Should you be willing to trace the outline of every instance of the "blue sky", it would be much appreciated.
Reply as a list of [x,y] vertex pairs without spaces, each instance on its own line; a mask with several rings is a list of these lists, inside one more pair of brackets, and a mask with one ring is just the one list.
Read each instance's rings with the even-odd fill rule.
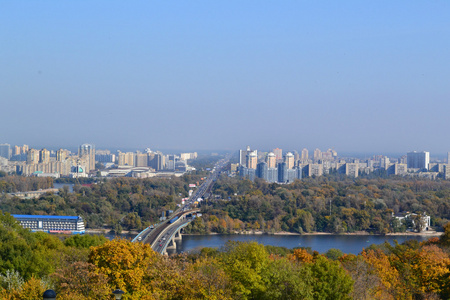
[[427,150],[437,154],[450,151],[447,133],[450,127],[450,1],[123,1],[0,1],[0,143],[27,144],[32,146],[67,147],[89,142],[101,147],[153,148],[194,150],[205,149],[238,149],[248,145],[261,149],[281,148],[295,150],[333,147],[341,152],[406,152],[412,150]]

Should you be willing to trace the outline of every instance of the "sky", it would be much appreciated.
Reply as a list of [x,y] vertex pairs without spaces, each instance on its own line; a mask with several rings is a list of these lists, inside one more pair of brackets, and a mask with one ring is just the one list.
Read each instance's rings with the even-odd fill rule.
[[0,143],[25,144],[36,147],[71,147],[86,143],[96,144],[97,149],[112,147],[197,150],[237,150],[248,146],[262,150],[280,148],[293,150],[334,148],[339,152],[406,152],[414,150],[444,153],[450,150],[450,1],[268,1],[264,0],[190,1],[82,1],[0,1]]

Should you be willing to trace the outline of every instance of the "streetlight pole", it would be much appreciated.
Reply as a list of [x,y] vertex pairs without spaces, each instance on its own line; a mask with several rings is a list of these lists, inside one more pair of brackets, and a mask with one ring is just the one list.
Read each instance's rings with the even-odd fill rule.
[[56,292],[54,290],[50,289],[48,290],[46,290],[43,294],[43,299],[46,300],[55,300],[56,298]]
[[125,292],[119,289],[117,289],[112,292],[114,295],[116,300],[120,300],[122,297],[122,296]]

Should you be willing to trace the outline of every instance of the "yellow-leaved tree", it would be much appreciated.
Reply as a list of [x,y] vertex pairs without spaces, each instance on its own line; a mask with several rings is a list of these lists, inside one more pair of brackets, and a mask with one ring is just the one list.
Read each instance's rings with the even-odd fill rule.
[[96,247],[92,247],[89,256],[89,262],[96,266],[100,272],[107,276],[111,287],[121,289],[126,292],[123,299],[151,299],[150,283],[145,279],[148,278],[147,273],[149,266],[153,265],[156,260],[156,254],[149,245],[141,243],[132,243],[123,239],[116,239]]

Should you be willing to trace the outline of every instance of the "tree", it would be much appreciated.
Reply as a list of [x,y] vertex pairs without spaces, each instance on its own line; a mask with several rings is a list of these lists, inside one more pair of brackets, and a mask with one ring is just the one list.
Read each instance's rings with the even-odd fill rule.
[[100,272],[97,272],[95,265],[85,262],[80,261],[65,266],[59,269],[51,276],[56,285],[56,290],[58,294],[58,299],[73,299],[75,295],[81,299],[106,299],[111,293],[111,288],[108,284],[108,279],[106,275]]
[[343,268],[338,261],[331,261],[320,255],[315,258],[314,263],[306,264],[306,267],[311,273],[312,280],[308,284],[312,286],[313,292],[313,299],[351,299],[350,294],[353,288],[353,281]]
[[107,276],[112,287],[120,288],[126,292],[125,299],[134,299],[139,297],[144,294],[149,293],[148,288],[143,282],[146,276],[146,269],[156,261],[156,254],[148,244],[138,243],[132,243],[123,239],[115,239],[99,246],[91,248],[88,261],[97,267],[99,271]]
[[64,241],[64,245],[72,247],[81,248],[89,248],[93,246],[98,246],[103,244],[108,241],[108,239],[102,235],[91,235],[85,234],[87,235],[74,235],[65,239]]
[[142,228],[142,224],[140,216],[135,212],[131,213],[128,213],[123,219],[121,223],[122,223],[123,227],[127,229],[128,230],[134,229],[138,229],[138,230]]
[[[345,254],[339,258],[343,266],[351,276],[354,282],[352,294],[352,299],[365,300],[374,299],[374,292],[380,284],[380,279],[375,273],[373,267],[366,262],[361,255],[356,256],[351,254],[349,255]],[[385,299],[390,297],[379,297]]]
[[443,246],[448,247],[450,247],[450,222],[449,222],[444,225],[444,234],[441,235],[439,243]]
[[370,272],[380,278],[380,284],[374,288],[372,292],[375,298],[380,299],[408,299],[403,291],[402,284],[400,280],[400,275],[397,269],[392,266],[387,255],[379,249],[375,250],[364,250],[361,254],[364,260],[364,261],[374,270]]
[[333,260],[337,260],[344,254],[340,249],[330,248],[325,254],[325,256],[329,259]]
[[415,274],[415,277],[418,281],[419,288],[422,293],[427,294],[433,293],[434,294],[442,294],[447,296],[446,299],[450,295],[449,284],[450,282],[448,276],[450,272],[449,268],[450,262],[450,257],[435,245],[423,246],[418,253],[416,262],[412,267]]
[[54,271],[55,264],[54,263],[58,251],[61,249],[62,245],[58,238],[45,233],[33,233],[28,230],[21,227],[14,217],[7,214],[3,215],[0,210],[0,273],[4,273],[8,270],[16,270],[26,281],[33,275],[40,277],[49,274]]
[[247,242],[249,243],[228,241],[224,247],[224,253],[220,259],[223,265],[224,270],[232,279],[234,283],[233,288],[233,292],[240,297],[247,299],[257,299],[256,296],[261,294],[265,291],[266,287],[262,278],[262,273],[269,263],[268,254],[263,245],[261,245],[255,242]]
[[306,268],[299,264],[294,263],[286,258],[282,258],[278,259],[274,259],[270,261],[268,266],[263,273],[263,277],[266,287],[265,291],[258,296],[257,299],[267,300],[278,299],[282,300],[297,299],[313,299],[313,290],[311,285],[309,284],[312,279],[310,269]]
[[184,278],[183,288],[178,290],[182,292],[183,299],[202,299],[231,300],[232,291],[230,279],[225,272],[216,258],[207,257],[199,259],[193,263],[187,265],[183,272]]
[[313,262],[313,257],[311,254],[310,255],[306,249],[301,248],[299,249],[295,249],[293,254],[289,256],[290,259],[298,262],[305,263],[309,263]]

